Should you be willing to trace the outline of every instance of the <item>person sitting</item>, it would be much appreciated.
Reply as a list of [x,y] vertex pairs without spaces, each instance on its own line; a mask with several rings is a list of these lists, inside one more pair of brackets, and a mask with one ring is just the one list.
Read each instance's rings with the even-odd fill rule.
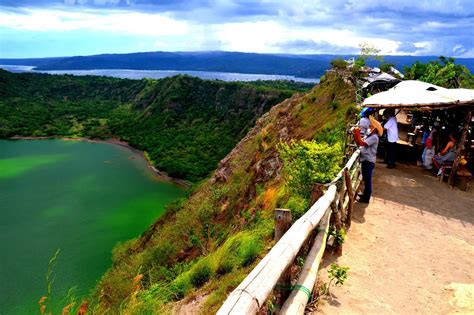
[[372,191],[372,175],[375,165],[376,159],[377,147],[379,142],[379,138],[383,133],[383,128],[381,124],[372,117],[370,117],[370,128],[367,134],[362,138],[360,133],[361,133],[359,128],[355,128],[353,131],[355,141],[360,148],[360,158],[362,171],[362,175],[364,183],[364,191],[362,195],[360,195],[358,201],[362,203],[369,203]]
[[449,140],[444,149],[439,153],[435,156],[433,158],[433,163],[436,169],[439,169],[442,165],[444,163],[450,163],[454,162],[456,156],[457,144],[457,134],[453,133],[452,132],[449,136]]

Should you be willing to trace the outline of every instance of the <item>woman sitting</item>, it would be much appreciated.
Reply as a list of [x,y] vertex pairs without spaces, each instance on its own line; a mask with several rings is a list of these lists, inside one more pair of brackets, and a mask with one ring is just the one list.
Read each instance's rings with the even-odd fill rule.
[[442,165],[444,163],[450,163],[454,162],[456,156],[457,144],[457,136],[453,133],[452,132],[449,136],[449,140],[444,149],[439,153],[435,156],[433,158],[433,163],[436,169],[439,169]]

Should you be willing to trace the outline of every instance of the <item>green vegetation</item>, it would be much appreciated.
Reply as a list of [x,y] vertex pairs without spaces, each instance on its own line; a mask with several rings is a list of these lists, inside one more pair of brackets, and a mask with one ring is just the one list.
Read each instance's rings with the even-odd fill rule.
[[330,62],[332,67],[336,69],[346,69],[348,65],[347,61],[341,58],[336,58],[338,59],[335,59]]
[[450,57],[448,58],[441,56],[438,60],[425,63],[416,62],[410,67],[404,67],[405,79],[410,80],[418,80],[448,88],[474,88],[474,77],[465,66],[455,64],[455,59]]
[[340,266],[336,263],[332,263],[329,270],[328,271],[328,276],[330,280],[328,284],[324,283],[321,288],[321,293],[327,295],[331,294],[330,293],[330,288],[332,283],[334,282],[335,286],[342,286],[344,283],[346,279],[347,281],[349,267]]
[[[47,314],[52,314],[59,313],[59,309],[63,315],[68,314],[75,313],[80,307],[77,307],[76,294],[75,296],[76,287],[70,288],[67,293],[62,299],[57,302],[53,297],[54,276],[53,271],[54,267],[56,264],[60,253],[60,249],[57,249],[50,259],[48,263],[48,267],[46,275],[46,280],[47,294],[41,297],[38,302],[39,310],[42,315]],[[81,307],[84,307],[82,303]]]
[[[76,78],[71,76],[19,75],[0,72],[0,78],[5,83],[0,90],[0,103],[2,136],[25,135],[48,135],[102,137],[117,137],[146,152],[156,166],[174,176],[195,180],[204,178],[242,137],[247,134],[221,163],[210,180],[198,183],[189,193],[189,197],[168,206],[166,213],[138,238],[115,246],[112,267],[100,280],[91,297],[88,309],[93,313],[170,313],[176,301],[199,295],[205,297],[202,306],[209,313],[215,312],[230,291],[235,288],[273,243],[273,209],[286,204],[297,214],[307,210],[309,196],[314,183],[332,180],[341,163],[344,126],[354,118],[354,88],[337,76],[326,80],[305,95],[297,94],[275,106],[293,93],[294,89],[287,91],[275,90],[266,83],[230,83],[208,81],[182,76],[160,80],[120,80],[104,78]],[[25,90],[19,89],[20,81],[25,85]],[[299,169],[300,165],[307,170],[303,173]],[[254,128],[247,133],[261,115]]]
[[[280,143],[277,147],[280,157],[283,161],[283,176],[286,186],[286,190],[289,195],[286,204],[281,206],[292,210],[293,218],[295,221],[308,210],[312,192],[313,192],[315,185],[326,183],[333,179],[339,171],[344,157],[343,145],[344,126],[342,118],[334,127],[325,126],[311,141],[302,140],[294,141],[287,143]],[[338,110],[340,103],[337,101],[333,101],[329,104],[329,108],[333,111]]]
[[378,54],[382,51],[374,45],[369,43],[363,43],[359,44],[360,49],[360,53],[358,57],[356,58],[355,65],[359,66],[361,67],[366,65],[367,60],[372,59],[382,62],[384,57]]
[[[305,145],[300,149],[322,163],[311,161],[319,167],[327,163],[329,172],[334,173],[340,162],[342,149],[339,143],[344,126],[354,117],[353,104],[354,90],[341,79],[335,78],[322,83],[306,95],[296,95],[272,108],[220,164],[213,177],[195,187],[187,199],[168,206],[167,214],[152,226],[139,238],[115,247],[112,268],[102,277],[92,297],[91,310],[97,313],[109,312],[146,313],[170,313],[178,300],[185,304],[197,296],[204,297],[201,308],[210,314],[216,312],[228,293],[235,288],[273,243],[273,212],[276,207],[288,205],[294,213],[307,211],[307,193],[294,194],[284,180],[286,161],[281,160],[277,146],[288,146],[289,151],[293,151],[295,144],[310,143],[308,150]],[[322,173],[309,181],[320,181],[331,179],[333,175],[323,175],[323,168],[316,168],[314,174]],[[322,153],[338,155],[334,165],[329,166],[331,158]],[[139,291],[135,290],[136,285],[133,280],[141,274]]]
[[279,147],[280,155],[284,162],[284,172],[288,186],[292,194],[299,195],[304,198],[309,198],[311,194],[313,186],[317,183],[325,183],[333,179],[340,169],[339,165],[343,158],[342,146],[338,143],[331,145],[325,142],[321,142],[300,140],[296,142],[282,143]]
[[382,72],[390,72],[392,67],[395,67],[395,64],[391,63],[387,63],[383,62],[380,64],[380,68]]
[[291,96],[294,92],[308,90],[308,85],[293,82],[281,81],[274,82],[262,81],[246,83],[230,83],[219,81],[207,81],[187,76],[179,76],[157,80],[130,80],[88,76],[29,74],[13,74],[0,69],[0,139],[15,136],[49,136],[82,137],[103,139],[118,138],[143,151],[147,151],[149,158],[157,168],[167,172],[170,176],[198,182],[216,168],[218,161],[224,157],[246,133],[258,117],[269,110],[272,106]]
[[283,80],[256,80],[258,81],[245,82],[244,84],[250,85],[256,87],[271,89],[285,90],[290,91],[307,92],[314,87],[314,83],[307,83],[291,81]]
[[344,228],[342,228],[339,230],[338,230],[333,227],[332,226],[329,230],[328,236],[329,235],[330,235],[334,237],[336,244],[341,245],[344,243],[346,237],[346,233]]

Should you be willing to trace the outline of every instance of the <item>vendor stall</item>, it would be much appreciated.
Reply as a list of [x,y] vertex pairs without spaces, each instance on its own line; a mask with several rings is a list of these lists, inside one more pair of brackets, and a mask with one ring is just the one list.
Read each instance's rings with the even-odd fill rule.
[[[400,82],[392,88],[384,92],[381,92],[365,99],[362,106],[377,109],[384,109],[391,108],[410,112],[410,117],[419,118],[412,121],[412,127],[421,129],[426,133],[436,127],[447,138],[447,130],[451,131],[450,138],[453,133],[460,133],[456,144],[452,149],[455,153],[455,157],[451,165],[443,165],[443,170],[450,170],[448,182],[452,186],[456,177],[472,177],[472,167],[469,172],[469,166],[473,166],[473,134],[474,90],[466,89],[448,89],[431,84],[419,81],[408,80]],[[441,145],[437,142],[436,150],[441,151]],[[440,176],[443,178],[444,173]]]

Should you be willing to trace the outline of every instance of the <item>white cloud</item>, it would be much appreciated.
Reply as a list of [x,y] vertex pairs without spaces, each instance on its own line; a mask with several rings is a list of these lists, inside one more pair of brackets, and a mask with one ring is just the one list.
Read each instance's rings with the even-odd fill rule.
[[306,41],[315,43],[315,48],[319,43],[322,47],[330,43],[335,50],[339,46],[341,50],[349,49],[359,51],[359,44],[366,42],[380,49],[382,54],[392,54],[396,52],[398,45],[397,41],[376,37],[364,37],[346,29],[318,28],[292,25],[290,26],[278,23],[274,21],[257,21],[255,22],[229,23],[214,25],[214,30],[218,39],[222,44],[220,49],[231,51],[278,53],[329,53],[326,51],[311,51],[311,47],[303,51],[281,51],[282,43],[297,41]]
[[214,27],[217,39],[222,43],[222,49],[232,51],[259,52],[269,52],[269,47],[281,40],[282,37],[286,37],[287,30],[277,23],[273,21],[259,21],[257,22],[227,23],[216,25]]
[[163,41],[156,41],[153,43],[153,47],[157,49],[165,49],[169,47],[168,43]]
[[[3,10],[0,4],[0,29],[41,32],[41,36],[52,38],[64,36],[69,31],[83,31],[84,37],[91,32],[98,36],[123,35],[133,36],[136,41],[146,43],[145,48],[174,51],[218,50],[271,53],[352,53],[359,50],[359,43],[367,42],[381,49],[381,54],[421,54],[472,55],[473,45],[468,29],[472,29],[473,19],[465,16],[474,9],[468,7],[469,1],[458,0],[452,1],[431,1],[389,0],[383,2],[372,0],[359,1],[353,0],[310,1],[304,0],[275,0],[247,1],[225,0],[207,1],[191,0],[187,1],[126,0],[129,6],[118,6],[119,0],[64,0],[65,6]],[[449,16],[446,12],[456,12]]]
[[103,31],[108,31],[120,33],[142,35],[156,36],[171,35],[182,35],[189,32],[189,28],[186,22],[174,20],[161,14],[151,14],[134,12],[112,11],[104,15],[96,11],[90,10],[83,13],[79,12],[69,12],[57,10],[26,9],[24,14],[20,14],[12,12],[0,12],[0,27],[4,27],[14,29],[40,32],[82,30]]

